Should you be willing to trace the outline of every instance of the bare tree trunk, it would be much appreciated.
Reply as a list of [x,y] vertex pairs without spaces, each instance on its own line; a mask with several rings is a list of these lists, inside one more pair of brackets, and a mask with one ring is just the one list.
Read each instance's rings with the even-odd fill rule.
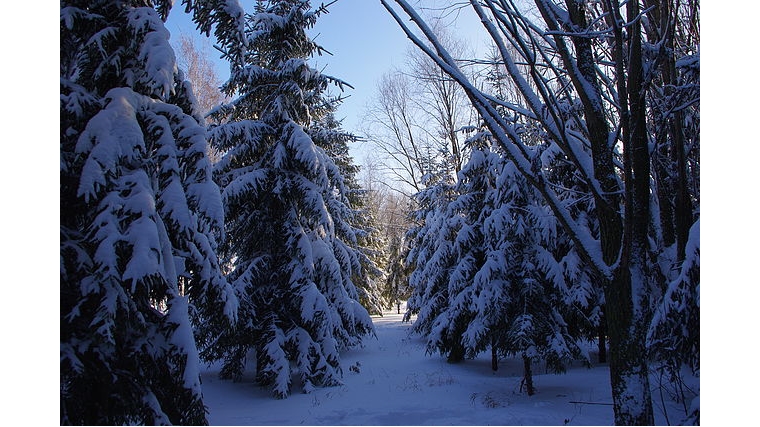
[[[611,354],[610,369],[616,425],[652,425],[654,420],[649,383],[646,348],[647,312],[646,292],[648,287],[646,274],[649,219],[650,166],[647,139],[645,93],[643,86],[643,77],[641,27],[637,2],[627,4],[628,21],[632,23],[628,30],[628,70],[626,79],[623,57],[623,38],[622,29],[614,24],[617,68],[620,79],[618,83],[624,158],[625,200],[624,235],[619,267],[615,271],[614,279],[605,291],[606,309]],[[611,10],[615,15],[613,20],[620,21],[618,0],[613,0]]]
[[[598,330],[598,363],[607,363],[606,338],[606,327],[605,323],[600,323]],[[602,322],[607,322],[604,318]]]
[[658,201],[660,226],[662,233],[662,241],[664,246],[668,247],[676,243],[675,215],[675,205],[673,197],[677,192],[673,184],[674,179],[668,166],[670,166],[670,148],[663,134],[663,138],[660,138],[653,163],[653,168],[655,172],[656,186],[656,192]]
[[492,335],[491,342],[491,365],[492,369],[494,372],[498,371],[498,359],[497,354],[496,341],[494,337]]
[[[644,99],[641,36],[640,22],[637,18],[639,5],[635,2],[627,7],[629,23],[636,21],[630,29],[628,79],[624,67],[622,30],[614,24],[619,96],[624,150],[625,214],[621,219],[619,199],[608,196],[608,200],[597,200],[603,256],[606,265],[612,265],[618,261],[612,280],[606,280],[605,293],[607,326],[610,343],[610,371],[616,425],[652,425],[654,421],[649,385],[645,338],[647,325],[643,310],[643,292],[646,287],[646,276],[643,271],[646,261],[646,246],[649,221],[649,155],[647,143],[646,114]],[[589,83],[599,95],[595,64],[588,37],[571,36],[577,55],[576,61],[578,74],[570,73],[574,84],[582,96],[590,136],[595,175],[607,194],[618,190],[613,163],[612,146],[606,142],[609,136],[603,111],[584,83]],[[566,4],[575,32],[588,27],[585,12],[585,2],[567,0]],[[560,49],[563,60],[570,70],[574,61],[568,49]],[[620,9],[617,1],[613,0],[614,6],[609,9],[618,15]],[[537,2],[548,23],[549,13]],[[564,46],[564,41],[557,36],[558,45]]]
[[[607,295],[608,325],[616,325],[609,332],[610,355],[609,362],[615,420],[615,425],[653,425],[654,421],[649,384],[646,354],[646,325],[640,325],[641,319],[635,313],[632,301],[631,289],[632,285],[631,274],[624,267],[616,272],[616,279],[608,289]],[[620,330],[618,325],[630,325],[628,330]]]
[[[668,122],[667,132],[662,132],[658,141],[658,157],[654,163],[657,180],[664,245],[669,246],[677,242],[677,261],[683,261],[690,228],[693,222],[691,197],[689,193],[686,163],[686,149],[683,131],[683,115],[681,111],[662,111],[663,120]],[[674,94],[678,79],[675,57],[675,33],[678,5],[668,1],[648,0],[644,5],[651,9],[649,13],[651,17],[646,29],[650,41],[660,41],[665,46],[661,68],[662,88],[665,101],[669,100]],[[664,102],[663,108],[672,107],[671,102]]]
[[529,357],[523,354],[524,373],[523,378],[523,384],[525,385],[528,396],[531,396],[535,394],[535,389],[533,384],[532,375],[531,361]]

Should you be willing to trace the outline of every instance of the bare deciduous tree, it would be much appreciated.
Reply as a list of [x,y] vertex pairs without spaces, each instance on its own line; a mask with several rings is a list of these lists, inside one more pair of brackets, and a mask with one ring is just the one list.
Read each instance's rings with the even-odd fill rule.
[[[475,124],[477,118],[461,87],[429,58],[418,50],[412,49],[407,54],[407,63],[405,67],[385,74],[378,83],[376,99],[368,106],[365,116],[366,132],[369,141],[375,145],[386,169],[395,180],[403,184],[409,193],[417,193],[433,182],[443,180],[452,182],[461,168],[465,157],[464,138],[460,129]],[[446,46],[462,58],[470,55],[466,44],[450,35],[442,25],[437,25],[434,30]]]
[[385,73],[377,84],[377,95],[373,103],[367,107],[365,123],[372,128],[364,131],[368,134],[368,140],[379,150],[378,155],[382,157],[382,162],[385,169],[396,181],[407,187],[409,192],[417,192],[424,188],[422,178],[428,171],[423,157],[429,144],[420,124],[421,118],[409,96],[412,86],[411,78],[400,73]]
[[[407,55],[407,63],[408,73],[416,83],[413,101],[429,120],[424,121],[434,126],[427,125],[423,128],[433,141],[438,141],[442,151],[446,156],[442,166],[449,169],[449,173],[455,174],[460,171],[465,160],[465,152],[461,128],[468,125],[474,125],[477,121],[476,114],[469,104],[463,89],[428,57],[419,49],[411,49]],[[457,60],[472,57],[474,54],[465,42],[454,37],[440,21],[434,21],[433,29],[439,40]]]
[[226,100],[220,89],[222,83],[217,70],[212,60],[208,42],[199,42],[192,36],[182,32],[178,40],[176,48],[179,66],[185,73],[186,79],[191,82],[201,113],[204,117],[214,108]]
[[[196,39],[185,33],[181,33],[176,48],[179,68],[184,71],[186,80],[191,83],[196,99],[200,115],[205,118],[206,124],[212,123],[213,119],[207,115],[226,99],[220,89],[221,81],[214,63],[209,59],[211,55],[208,42],[199,45]],[[208,154],[214,164],[220,156],[213,147],[209,147]]]

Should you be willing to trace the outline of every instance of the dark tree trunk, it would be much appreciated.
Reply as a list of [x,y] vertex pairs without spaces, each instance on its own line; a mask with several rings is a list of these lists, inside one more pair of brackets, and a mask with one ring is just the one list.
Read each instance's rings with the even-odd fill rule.
[[[683,261],[685,257],[685,248],[690,228],[693,222],[693,210],[688,183],[686,152],[686,146],[683,131],[683,115],[681,111],[675,111],[665,118],[668,122],[668,132],[661,132],[665,136],[670,136],[668,150],[671,154],[668,158],[671,162],[670,174],[667,189],[671,197],[670,215],[671,215],[673,238],[669,239],[664,239],[667,246],[677,242],[677,255],[678,261]],[[666,53],[661,68],[662,84],[665,97],[670,99],[675,93],[675,88],[678,84],[678,75],[676,67],[674,36],[672,30],[663,34],[657,34],[653,28],[647,32],[652,34],[653,40],[658,40],[665,37]],[[662,28],[673,28],[675,24],[675,14],[678,13],[669,2],[653,1],[652,12]],[[669,101],[664,105],[673,106]]]
[[452,363],[458,363],[464,360],[465,351],[463,346],[458,342],[454,342],[447,358],[447,362]]
[[[592,96],[581,96],[589,129],[595,177],[607,194],[597,200],[602,255],[607,265],[618,265],[611,278],[603,279],[606,305],[607,330],[610,348],[610,376],[616,425],[653,425],[654,421],[648,377],[648,368],[645,347],[646,320],[640,310],[642,299],[641,291],[645,285],[646,246],[649,221],[649,199],[650,179],[643,83],[641,32],[638,3],[628,3],[629,39],[625,40],[618,23],[623,22],[617,0],[609,1],[614,16],[609,16],[615,36],[614,46],[624,154],[625,209],[621,209],[620,199],[611,195],[619,190],[613,160],[612,146],[608,142],[609,131],[603,111]],[[599,87],[589,41],[586,37],[571,37],[577,54],[576,61],[578,72],[596,91]],[[569,16],[574,26],[573,31],[582,32],[588,25],[585,13],[585,2],[566,0]],[[576,87],[581,94],[587,91],[586,86],[571,72]],[[565,64],[573,64],[568,52],[562,52]],[[626,73],[623,51],[628,51],[628,69]],[[623,49],[624,42],[628,42],[628,50]]]
[[[693,223],[693,207],[689,190],[687,170],[686,148],[682,130],[683,120],[683,114],[680,112],[675,112],[671,124],[671,131],[673,135],[674,148],[677,156],[677,183],[676,212],[675,216],[677,245],[677,255],[678,261],[684,261],[686,254],[686,246],[688,239],[690,229]],[[675,66],[674,63],[672,72],[675,74]]]
[[598,330],[598,363],[607,363],[606,338],[606,328],[604,323],[600,323]]
[[653,159],[653,167],[655,174],[656,188],[656,192],[659,208],[659,216],[663,245],[668,247],[676,243],[675,210],[675,204],[674,197],[676,190],[673,184],[674,180],[671,173],[670,147],[666,138],[666,133],[663,132],[662,136],[658,141],[658,146]]
[[535,391],[532,379],[532,374],[531,361],[529,357],[523,354],[524,370],[523,383],[526,389],[526,393],[530,396],[534,395]]
[[491,343],[491,366],[493,371],[496,372],[498,369],[498,364],[497,349],[495,344],[495,340],[496,339],[492,338]]
[[[605,291],[606,313],[610,346],[610,372],[616,425],[653,425],[654,419],[649,384],[646,348],[647,310],[647,276],[646,272],[649,220],[650,162],[647,137],[645,95],[643,86],[642,35],[638,3],[627,3],[627,20],[632,23],[628,28],[628,66],[626,79],[623,57],[624,38],[620,27],[615,27],[616,59],[619,79],[618,84],[621,109],[622,136],[624,156],[625,202],[624,233],[619,265]],[[616,20],[620,21],[618,1],[612,1]]]
[[[609,358],[610,376],[616,425],[654,425],[654,419],[649,384],[646,351],[646,324],[634,310],[633,303],[631,273],[624,267],[616,271],[616,279],[608,286],[607,313],[608,325],[617,325],[609,328],[609,343],[610,347]],[[623,329],[618,325],[628,325],[629,329]]]
[[[677,261],[683,261],[685,257],[685,247],[693,220],[693,208],[689,190],[687,170],[686,147],[683,131],[683,115],[681,111],[675,111],[663,118],[668,123],[668,132],[661,132],[662,137],[658,142],[661,159],[654,162],[658,181],[658,195],[663,225],[663,239],[666,246],[677,243]],[[665,53],[661,67],[662,88],[666,99],[671,98],[675,93],[675,88],[678,84],[678,75],[676,67],[674,29],[676,24],[677,6],[668,1],[649,0],[644,3],[650,14],[646,31],[650,41],[663,41],[665,46]],[[666,168],[663,164],[668,161],[672,163]],[[665,107],[672,107],[671,102],[666,102]],[[666,194],[669,203],[663,204]],[[660,171],[667,168],[668,172]]]

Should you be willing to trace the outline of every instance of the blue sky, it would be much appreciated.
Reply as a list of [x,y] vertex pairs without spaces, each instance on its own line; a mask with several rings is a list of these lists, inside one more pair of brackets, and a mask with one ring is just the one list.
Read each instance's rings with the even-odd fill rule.
[[[354,89],[347,88],[345,93],[348,97],[338,111],[336,116],[343,119],[344,130],[359,134],[361,129],[360,123],[365,105],[370,101],[376,90],[376,83],[382,75],[395,67],[403,66],[406,51],[412,47],[402,30],[378,0],[340,0],[328,8],[330,12],[321,16],[312,32],[318,43],[334,55],[318,57],[312,61],[313,66],[327,74],[341,79],[352,85]],[[188,16],[178,1],[166,25],[173,36],[182,32],[197,34]],[[472,17],[461,15],[454,24],[452,16],[448,20],[458,34],[466,36],[471,42],[477,39],[475,34],[484,30]],[[363,161],[365,147],[353,147],[352,152],[358,164]],[[220,77],[224,80],[229,76],[227,64],[217,60]],[[240,1],[247,8],[253,2],[247,1]],[[426,5],[440,3],[435,1],[424,1]],[[313,7],[322,2],[312,2]]]
[[[318,34],[317,41],[333,54],[333,57],[318,58],[314,61],[315,65],[327,64],[326,73],[340,78],[351,84],[356,89],[347,91],[351,96],[344,104],[338,117],[345,116],[344,126],[349,130],[359,130],[358,124],[363,106],[370,100],[376,89],[377,82],[382,75],[394,67],[403,67],[407,50],[414,48],[400,27],[378,0],[340,0],[331,7],[330,13],[321,17],[314,30]],[[452,16],[445,21],[456,27],[454,34],[473,40],[483,29],[474,18],[474,14],[467,8],[468,14],[462,13],[454,23]],[[432,1],[421,2],[426,5],[452,2]]]

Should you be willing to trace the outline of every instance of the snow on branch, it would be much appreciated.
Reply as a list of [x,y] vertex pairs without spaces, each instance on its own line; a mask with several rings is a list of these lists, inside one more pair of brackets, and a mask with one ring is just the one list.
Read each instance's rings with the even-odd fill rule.
[[[433,31],[409,4],[404,0],[394,0],[422,33],[428,43],[423,42],[412,30],[406,22],[390,4],[387,0],[380,1],[413,43],[430,57],[444,72],[461,85],[492,134],[526,180],[538,190],[578,247],[579,251],[585,259],[589,261],[598,274],[609,277],[611,273],[610,267],[603,260],[600,242],[593,237],[588,230],[576,223],[568,209],[564,206],[539,169],[533,168],[531,151],[521,140],[513,125],[505,120],[499,113],[489,98],[485,96],[481,90],[477,89],[461,71],[446,49],[439,41]],[[471,0],[471,4],[481,18],[484,25],[498,45],[500,37],[496,28],[486,15],[479,2]],[[534,110],[543,111],[543,106],[538,98],[534,97],[528,100]],[[502,42],[500,49],[505,60],[512,59]],[[598,184],[593,178],[587,176],[588,182],[593,186]],[[486,1],[495,10],[494,2]],[[534,92],[525,90],[528,96]],[[550,130],[553,125],[547,120]],[[598,187],[596,191],[602,192]],[[516,67],[512,60],[511,64]]]

